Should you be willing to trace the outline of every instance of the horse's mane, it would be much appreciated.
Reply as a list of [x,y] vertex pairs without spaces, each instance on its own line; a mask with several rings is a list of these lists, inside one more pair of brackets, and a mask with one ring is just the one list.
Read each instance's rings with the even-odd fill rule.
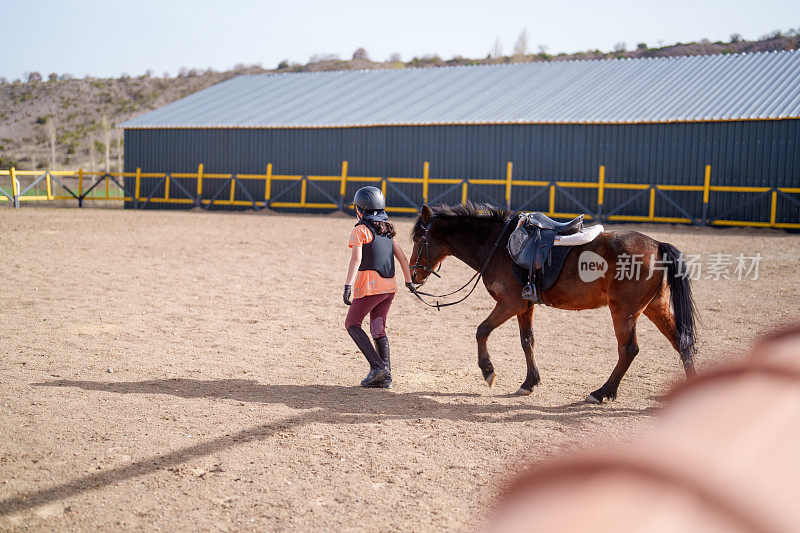
[[[468,201],[468,202],[451,206],[445,205],[429,206],[431,214],[434,218],[477,220],[489,222],[497,222],[504,223],[510,215],[510,211],[493,206],[489,204],[481,203],[475,203]],[[418,214],[412,232],[412,239],[416,241],[423,233],[421,218]]]

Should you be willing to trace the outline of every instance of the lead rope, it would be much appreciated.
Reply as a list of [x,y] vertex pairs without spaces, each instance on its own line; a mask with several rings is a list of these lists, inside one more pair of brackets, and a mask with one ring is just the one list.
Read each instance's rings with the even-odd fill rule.
[[[504,234],[514,218],[509,216],[490,252],[480,271],[478,272],[459,289],[443,295],[436,295],[416,290],[412,288],[411,291],[422,303],[429,307],[436,308],[438,312],[443,307],[455,305],[464,301],[473,293],[484,273],[488,265],[501,241]],[[469,292],[462,298],[454,302],[440,304],[438,299],[458,293],[469,285],[473,280],[475,281]],[[435,304],[431,304],[425,301],[422,296],[437,298]]]

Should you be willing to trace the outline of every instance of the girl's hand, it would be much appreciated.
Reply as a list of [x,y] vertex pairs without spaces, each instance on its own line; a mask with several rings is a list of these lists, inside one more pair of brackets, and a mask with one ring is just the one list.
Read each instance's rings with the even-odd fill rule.
[[346,305],[350,306],[352,303],[351,299],[352,291],[352,286],[350,285],[345,285],[344,288],[343,297],[343,301]]
[[393,251],[394,255],[400,263],[400,264],[405,280],[406,287],[410,289],[409,284],[411,284],[412,276],[406,255],[404,253],[401,247],[394,240],[393,247]]

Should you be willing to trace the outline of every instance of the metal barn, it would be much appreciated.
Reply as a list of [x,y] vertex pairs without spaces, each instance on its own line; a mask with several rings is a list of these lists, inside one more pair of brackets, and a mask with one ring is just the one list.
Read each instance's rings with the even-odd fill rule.
[[328,72],[242,76],[217,85],[122,124],[125,131],[125,170],[141,177],[126,181],[131,207],[184,207],[328,210],[345,207],[351,191],[367,182],[381,183],[395,212],[412,212],[423,202],[488,201],[515,209],[538,210],[557,216],[581,212],[604,219],[800,227],[800,50],[738,55],[537,63],[415,69]]

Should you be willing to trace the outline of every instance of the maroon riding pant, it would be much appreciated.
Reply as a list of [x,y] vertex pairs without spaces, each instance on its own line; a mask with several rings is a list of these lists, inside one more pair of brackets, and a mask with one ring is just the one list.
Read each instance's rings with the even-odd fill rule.
[[395,295],[394,293],[372,295],[354,299],[349,309],[345,322],[345,329],[354,326],[360,326],[368,313],[370,316],[370,331],[373,338],[379,338],[385,336],[385,328],[388,312]]

